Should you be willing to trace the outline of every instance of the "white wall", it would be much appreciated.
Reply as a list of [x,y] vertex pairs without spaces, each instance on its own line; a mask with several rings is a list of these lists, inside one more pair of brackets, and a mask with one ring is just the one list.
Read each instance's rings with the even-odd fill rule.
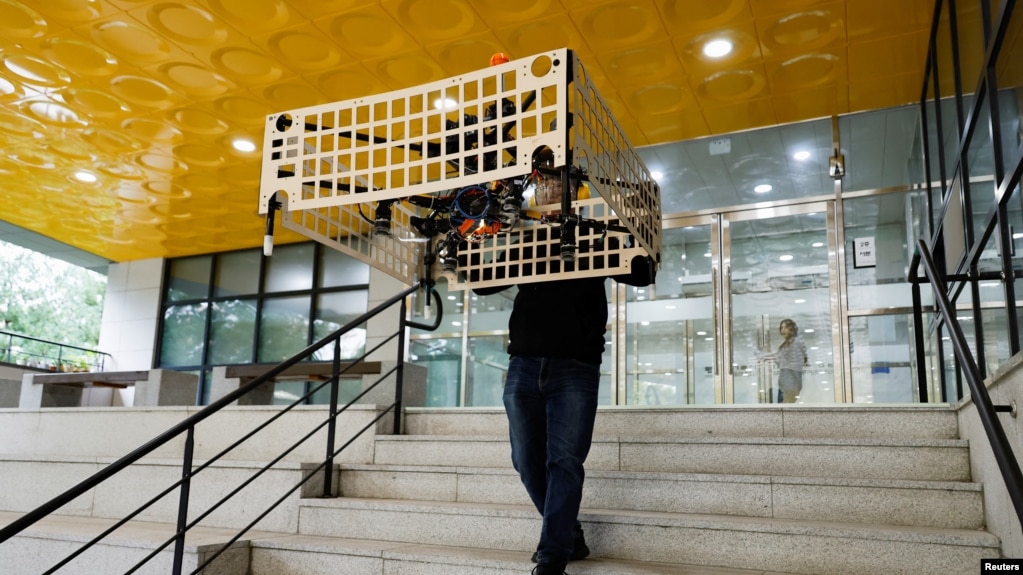
[[[1002,539],[1002,557],[1023,557],[1023,535],[1020,522],[991,449],[991,444],[983,427],[973,402],[969,399],[963,401],[959,407],[960,437],[969,441],[972,479],[983,484],[985,514],[987,530]],[[1023,354],[1017,354],[986,382],[993,405],[1008,404],[1014,401],[1023,409]],[[1013,417],[1008,413],[999,413],[995,416],[1002,425],[1006,436],[1017,461],[1023,456],[1023,417]]]
[[110,354],[112,358],[107,358],[104,367],[105,371],[146,370],[153,366],[156,341],[163,266],[164,261],[161,257],[113,264],[109,266],[107,286],[98,349]]

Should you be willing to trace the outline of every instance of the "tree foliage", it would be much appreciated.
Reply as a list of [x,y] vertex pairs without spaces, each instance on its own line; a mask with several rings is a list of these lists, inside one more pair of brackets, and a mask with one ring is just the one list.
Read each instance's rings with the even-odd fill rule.
[[86,348],[95,349],[98,344],[104,297],[106,289],[106,276],[24,248],[0,241],[0,329],[50,341]]

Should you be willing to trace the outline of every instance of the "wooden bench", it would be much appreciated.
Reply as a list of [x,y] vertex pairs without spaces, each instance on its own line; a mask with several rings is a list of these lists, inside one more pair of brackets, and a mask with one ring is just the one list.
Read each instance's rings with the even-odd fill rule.
[[[325,381],[333,375],[333,362],[304,362],[291,366],[275,377],[273,381],[269,382],[239,399],[237,405],[269,405],[273,403],[273,395],[276,382],[295,381]],[[210,379],[210,403],[271,370],[276,364],[261,363],[243,365],[214,367]],[[379,361],[354,363],[342,362],[340,366],[342,380],[353,380],[359,382],[360,389],[364,375],[380,375],[382,367]]]
[[[150,406],[195,405],[197,397],[198,378],[195,374],[163,369],[107,372],[84,372],[27,374],[23,376],[19,407],[24,408],[117,405]],[[114,397],[113,390],[121,390],[133,387],[129,402],[120,403]],[[93,389],[110,390],[107,394],[89,393]]]

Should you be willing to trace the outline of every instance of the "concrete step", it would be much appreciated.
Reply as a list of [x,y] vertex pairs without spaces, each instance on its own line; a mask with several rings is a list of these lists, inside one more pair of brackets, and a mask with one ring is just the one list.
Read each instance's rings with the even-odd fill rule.
[[[32,526],[0,547],[0,564],[3,572],[15,575],[34,575],[45,572],[110,527],[116,521],[112,519],[51,515]],[[62,574],[77,575],[111,575],[125,573],[175,534],[174,523],[133,521],[115,531],[106,539],[95,547],[84,552],[58,571]],[[189,573],[218,550],[235,535],[236,531],[198,526],[187,535],[183,559],[183,573]],[[214,560],[205,571],[219,575],[247,575],[250,556],[248,541],[243,538]],[[174,545],[172,544],[134,572],[141,575],[166,575],[172,571]],[[0,512],[0,526],[6,526],[21,514]],[[267,537],[265,532],[251,532],[249,537]]]
[[[991,534],[976,530],[860,525],[850,523],[677,513],[584,509],[580,516],[593,557],[600,558],[811,574],[874,575],[881,573],[900,575],[927,573],[974,573],[981,558],[999,556],[999,540]],[[541,522],[534,508],[522,505],[407,501],[343,498],[302,501],[300,512],[300,534],[351,539],[387,540],[401,543],[451,546],[468,545],[483,549],[529,552],[534,549]]]
[[[712,406],[690,406],[670,408],[599,407],[594,435],[603,436],[643,435],[661,437],[764,437],[858,439],[954,439],[958,437],[958,423],[955,411],[946,404],[910,406],[870,405],[807,406],[800,405]],[[411,435],[507,436],[507,421],[503,408],[406,408],[405,433]]]
[[[225,575],[523,575],[531,570],[530,551],[497,551],[462,547],[412,544],[362,539],[350,539],[255,531],[246,534],[214,562],[205,572]],[[14,540],[17,544],[0,546],[0,560],[5,574],[32,575],[42,573],[109,526],[112,521],[92,518],[54,516],[44,520]],[[174,533],[173,524],[135,521],[115,532],[113,540],[75,560],[58,572],[79,575],[112,575],[124,573]],[[574,575],[792,575],[754,570],[717,568],[701,566],[596,558],[570,564],[568,571]],[[183,572],[188,573],[230,539],[235,532],[221,529],[199,528],[189,534],[184,556]],[[172,559],[171,550],[164,550],[135,573],[146,575],[165,575],[171,572]],[[0,513],[0,526],[5,525],[17,515]]]
[[[259,539],[251,541],[252,566],[249,575],[383,575],[526,575],[533,567],[527,551],[499,551],[437,545],[423,545],[376,541],[296,535],[271,539]],[[766,572],[761,569],[750,570],[601,558],[592,558],[570,563],[567,571],[573,575],[790,575],[780,572]]]
[[[266,462],[219,461],[209,465],[193,477],[190,491],[189,518],[194,518],[207,511],[221,499],[251,480],[235,497],[215,510],[203,520],[203,525],[218,527],[237,527],[253,521],[266,508],[254,506],[253,501],[263,502],[267,505],[283,496],[318,465],[281,462],[254,479]],[[98,471],[114,460],[107,458],[49,457],[34,459],[0,456],[0,511],[29,512]],[[181,460],[143,459],[91,491],[65,505],[60,511],[66,515],[102,518],[120,518],[128,515],[180,480],[182,475]],[[301,495],[317,496],[322,493],[322,471],[313,476],[300,490],[292,494],[276,509],[260,520],[258,528],[272,531],[295,532],[297,524],[297,503]],[[175,488],[138,515],[139,521],[176,522],[179,492]],[[194,461],[193,470],[207,464],[203,461]]]
[[[731,438],[644,437],[595,437],[586,465],[588,470],[681,473],[706,473],[732,475],[758,475],[860,479],[894,479],[928,481],[970,481],[968,445],[966,441],[950,439],[927,440],[873,439]],[[510,449],[506,438],[491,436],[421,436],[377,436],[373,463],[384,465],[411,465],[508,468],[510,464]]]
[[[968,529],[981,529],[984,525],[982,490],[980,484],[957,482],[887,480],[859,480],[807,477],[602,471],[588,471],[582,505],[589,508],[722,515]],[[342,465],[339,491],[344,497],[529,505],[529,500],[514,469],[377,465]]]

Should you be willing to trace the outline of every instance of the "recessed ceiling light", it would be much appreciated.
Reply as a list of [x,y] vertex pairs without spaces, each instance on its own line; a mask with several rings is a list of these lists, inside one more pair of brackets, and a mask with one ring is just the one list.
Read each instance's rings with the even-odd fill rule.
[[663,172],[657,171],[653,171],[652,173],[651,171],[651,176],[654,180],[659,181],[663,178],[664,175]]
[[1023,238],[1023,233],[1022,233],[1017,232],[1016,234],[1015,232],[1012,236],[1013,239],[1019,239]]
[[75,173],[74,176],[79,181],[87,183],[94,183],[98,180],[97,176],[90,172],[82,170]]
[[809,159],[810,155],[811,155],[809,151],[801,150],[793,154],[793,157],[795,160],[802,161]]
[[754,192],[760,194],[770,192],[773,188],[773,186],[769,184],[761,184],[754,187]]
[[730,41],[723,39],[716,39],[708,42],[704,45],[703,50],[704,55],[711,58],[719,58],[728,54],[732,51],[733,45]]
[[794,256],[786,254],[779,257],[780,262],[781,261],[786,261],[784,262],[790,261],[794,258],[792,257]]
[[448,98],[437,98],[433,103],[434,109],[449,109],[457,107],[457,103],[454,99]]
[[807,301],[804,299],[797,299],[793,301],[795,302],[793,303],[800,304],[804,303]]
[[256,145],[252,141],[241,138],[237,138],[232,143],[232,147],[237,150],[243,152],[251,152],[256,150]]

